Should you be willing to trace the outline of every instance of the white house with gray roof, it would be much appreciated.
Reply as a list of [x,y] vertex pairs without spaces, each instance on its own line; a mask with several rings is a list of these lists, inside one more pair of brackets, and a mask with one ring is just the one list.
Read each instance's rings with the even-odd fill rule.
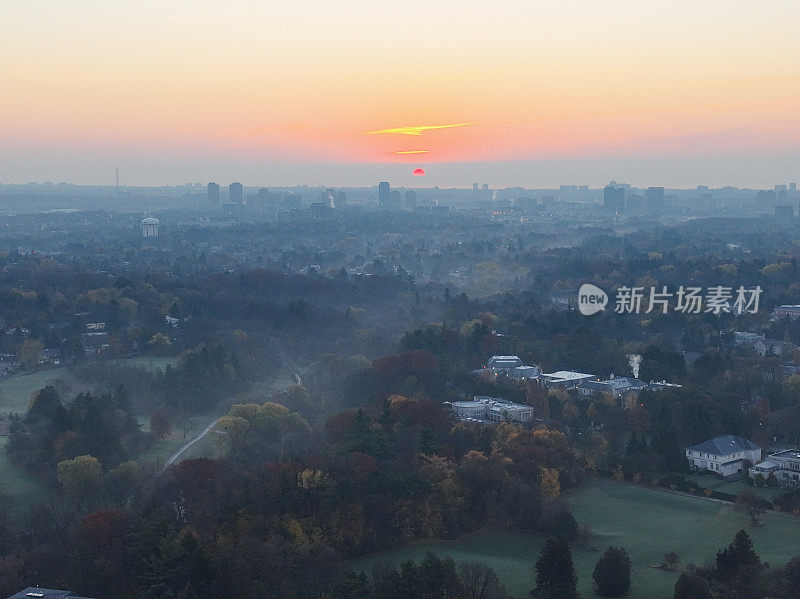
[[696,445],[687,448],[685,452],[687,460],[693,470],[707,471],[715,473],[727,479],[733,479],[741,477],[750,466],[761,461],[762,453],[761,447],[750,441],[741,437],[733,435],[722,435]]

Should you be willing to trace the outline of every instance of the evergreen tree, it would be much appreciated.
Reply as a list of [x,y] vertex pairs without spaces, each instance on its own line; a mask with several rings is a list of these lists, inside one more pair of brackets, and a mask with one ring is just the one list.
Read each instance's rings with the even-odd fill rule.
[[596,565],[593,572],[594,588],[598,595],[606,597],[622,597],[628,592],[631,582],[631,565],[629,557],[625,549],[621,548],[608,547]]
[[732,543],[724,549],[719,551],[716,556],[716,569],[717,577],[723,581],[729,580],[738,575],[756,571],[761,567],[760,559],[753,549],[753,543],[746,531],[740,530],[736,534]]
[[682,572],[676,582],[674,590],[674,599],[711,599],[709,588],[704,578],[695,573]]
[[577,599],[579,595],[577,589],[577,578],[570,549],[567,541],[562,538],[549,538],[545,544],[535,565],[535,588],[530,592],[533,599]]

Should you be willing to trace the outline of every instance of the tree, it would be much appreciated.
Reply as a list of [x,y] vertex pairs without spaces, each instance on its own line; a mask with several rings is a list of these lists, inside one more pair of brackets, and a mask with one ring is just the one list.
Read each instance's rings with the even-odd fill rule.
[[622,597],[628,592],[631,582],[631,563],[625,548],[616,548],[612,546],[607,548],[603,555],[597,563],[593,572],[594,588],[598,595],[606,597]]
[[716,559],[716,572],[719,579],[724,581],[728,581],[742,574],[747,574],[760,569],[761,565],[760,559],[753,549],[753,543],[746,531],[740,530],[736,534],[732,543],[724,549],[717,552]]
[[571,512],[564,510],[555,514],[550,521],[547,528],[549,533],[557,537],[562,537],[570,541],[574,541],[578,536],[579,530],[579,526]]
[[43,355],[44,346],[39,340],[29,339],[21,343],[18,349],[18,354],[20,362],[28,369],[32,369],[37,367]]
[[463,595],[465,599],[504,599],[506,596],[504,587],[499,581],[497,574],[493,569],[482,563],[475,562],[460,563],[457,569],[459,582],[460,581],[464,591]]
[[679,562],[679,555],[675,552],[668,552],[663,555],[662,561],[659,567],[664,570],[671,571],[675,571]]
[[577,590],[577,578],[571,553],[567,541],[562,538],[549,538],[544,545],[535,565],[535,587],[531,592],[531,596],[535,599],[575,599],[579,597]]
[[711,595],[707,584],[704,578],[695,573],[690,573],[684,572],[680,574],[674,588],[674,599],[711,599]]
[[[736,501],[737,505],[745,510],[750,518],[751,526],[757,526],[761,524],[760,516],[765,511],[764,500],[759,497],[755,492],[749,489],[743,489],[738,495]],[[765,480],[761,476],[761,481]]]
[[155,334],[148,340],[147,344],[155,355],[160,355],[166,353],[171,346],[171,340],[161,332]]
[[159,439],[163,439],[172,432],[172,424],[168,414],[162,411],[158,411],[151,415],[150,420],[150,431]]
[[101,465],[98,459],[90,455],[82,455],[73,459],[60,462],[57,467],[57,479],[67,494],[77,498],[83,498],[94,494],[99,487],[103,476]]

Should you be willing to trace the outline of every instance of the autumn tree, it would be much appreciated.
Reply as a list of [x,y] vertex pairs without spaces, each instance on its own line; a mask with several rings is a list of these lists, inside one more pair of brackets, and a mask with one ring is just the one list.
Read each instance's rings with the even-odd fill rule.
[[18,349],[18,357],[23,366],[28,369],[33,369],[37,367],[42,359],[44,347],[41,341],[33,339],[27,339],[21,343]]
[[102,467],[98,459],[90,455],[82,455],[73,459],[61,461],[57,467],[57,479],[66,494],[74,498],[83,499],[96,493],[100,486],[103,476]]

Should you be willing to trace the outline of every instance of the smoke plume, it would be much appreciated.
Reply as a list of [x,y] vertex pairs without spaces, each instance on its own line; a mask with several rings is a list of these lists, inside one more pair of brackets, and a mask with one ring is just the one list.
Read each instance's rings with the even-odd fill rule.
[[642,356],[638,354],[628,354],[627,357],[629,361],[629,365],[633,374],[633,378],[639,378],[639,372],[642,361]]

